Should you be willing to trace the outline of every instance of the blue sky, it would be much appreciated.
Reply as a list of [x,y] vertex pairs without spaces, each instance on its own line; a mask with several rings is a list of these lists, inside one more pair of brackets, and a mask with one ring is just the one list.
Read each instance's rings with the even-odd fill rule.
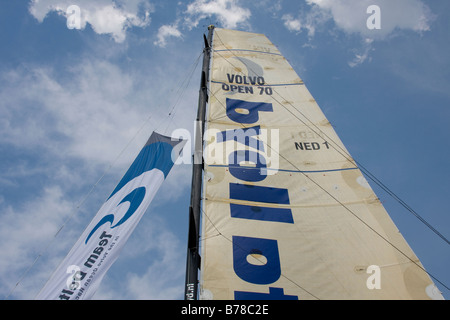
[[[198,59],[202,52],[202,35],[210,23],[223,27],[266,34],[278,47],[301,77],[353,157],[445,236],[450,238],[450,213],[447,204],[450,188],[450,125],[450,37],[450,2],[443,0],[347,0],[270,0],[190,0],[186,1],[148,0],[113,1],[66,0],[2,1],[0,9],[0,212],[0,294],[11,299],[33,299],[114,187],[153,130],[168,134],[178,127],[193,131],[198,95],[199,73]],[[183,299],[189,193],[191,169],[187,164],[175,167],[127,244],[121,256],[109,271],[95,297],[99,299]],[[370,183],[402,233],[427,270],[446,286],[450,286],[450,247],[389,196]],[[367,29],[367,7],[374,4],[381,8],[381,30]],[[66,11],[71,4],[81,9],[80,29],[68,29]],[[450,292],[436,283],[448,300]],[[167,116],[174,106],[175,114]]]

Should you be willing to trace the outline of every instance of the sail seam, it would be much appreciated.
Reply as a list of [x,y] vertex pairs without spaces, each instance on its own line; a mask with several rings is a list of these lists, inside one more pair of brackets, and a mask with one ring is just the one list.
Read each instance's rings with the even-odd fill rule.
[[[287,208],[285,209],[294,208],[308,208],[327,207],[331,207],[342,206],[337,203],[331,203],[327,204],[321,203],[320,205],[316,204],[304,205],[292,203],[288,205],[284,204],[273,204],[262,202],[244,200],[240,200],[223,198],[211,198],[205,197],[204,200],[207,201],[232,204],[249,205],[257,207],[278,208]],[[351,205],[364,203],[366,204],[375,203],[379,203],[379,200],[376,198],[367,198],[357,201],[351,201],[341,202],[347,205]]]
[[[292,86],[297,86],[304,85],[304,84],[303,80],[302,82],[292,83],[270,84],[246,84],[246,86],[263,87],[267,87]],[[221,84],[232,84],[229,82],[225,81],[211,80],[212,83]]]
[[[317,173],[336,172],[352,170],[358,170],[357,166],[352,168],[331,169],[319,170],[301,170],[297,168],[298,170],[281,169],[265,168],[263,169],[266,170],[295,173]],[[259,168],[247,166],[242,166],[241,164],[240,168],[248,170],[262,170]],[[211,167],[225,167],[229,168],[234,166],[228,165],[208,165]]]
[[216,49],[215,52],[221,52],[226,51],[224,52],[231,51],[229,52],[236,51],[251,52],[258,53],[274,55],[277,55],[283,57],[283,55],[279,53],[275,53],[262,51],[246,49]]

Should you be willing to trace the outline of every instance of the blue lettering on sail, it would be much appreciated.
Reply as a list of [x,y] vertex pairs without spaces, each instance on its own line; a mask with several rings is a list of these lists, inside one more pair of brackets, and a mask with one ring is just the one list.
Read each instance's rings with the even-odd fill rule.
[[237,204],[230,204],[231,217],[236,218],[249,219],[253,220],[268,221],[286,223],[294,223],[292,216],[291,210],[288,208],[274,208],[258,206],[243,205]]
[[235,199],[242,200],[263,202],[267,203],[282,204],[290,204],[289,199],[288,190],[279,188],[259,186],[240,184],[230,183],[230,198]]
[[217,142],[223,142],[233,140],[255,149],[259,151],[264,151],[264,143],[260,140],[252,137],[261,134],[260,126],[255,126],[255,127],[230,130],[223,131],[217,134]]
[[[290,204],[289,199],[288,190],[271,187],[258,186],[241,184],[230,183],[230,199],[250,201],[265,203],[284,204]],[[239,218],[286,223],[294,223],[291,210],[290,208],[280,208],[264,207],[259,204],[251,206],[252,205],[230,204],[231,214],[232,218]]]
[[[239,123],[248,124],[256,123],[259,119],[259,111],[269,112],[273,112],[273,108],[271,103],[255,102],[250,102],[242,100],[232,99],[226,98],[226,108],[227,116],[232,120]],[[240,112],[242,110],[246,111]]]
[[[235,273],[243,280],[251,283],[263,285],[272,283],[278,280],[281,274],[280,257],[279,259],[278,245],[276,240],[256,238],[237,236],[233,236],[233,265]],[[268,262],[263,265],[258,265],[252,264],[247,261],[247,256],[253,254],[263,255]]]
[[[265,170],[267,167],[266,163],[266,159],[259,153],[254,151],[248,150],[239,150],[232,152],[229,156],[229,169],[231,174],[235,177],[242,180],[254,182],[264,180],[266,177]],[[255,165],[255,167],[241,166],[241,162],[253,162]]]
[[247,292],[239,291],[235,291],[235,300],[298,300],[298,296],[289,295],[285,295],[284,292],[283,288],[279,288],[269,287],[269,293]]
[[[236,275],[244,281],[260,285],[267,285],[278,281],[281,275],[281,264],[277,240],[240,236],[233,236],[233,268]],[[285,223],[294,223],[291,208],[282,208],[266,207],[261,204],[266,203],[286,205],[290,205],[288,190],[279,188],[230,183],[230,199],[259,202],[254,205],[245,205],[230,203],[230,213],[232,218],[237,218]],[[267,178],[267,162],[265,156],[252,150],[235,150],[228,155],[230,173],[236,178],[246,182],[260,182]],[[243,124],[253,124],[259,121],[260,112],[273,112],[273,107],[271,103],[253,102],[226,98],[226,113],[230,120]],[[260,134],[260,126],[227,131],[217,134],[217,142],[222,142],[233,140],[259,151],[262,144],[255,136]],[[284,294],[283,288],[271,288],[268,294],[252,292],[235,291],[235,299],[298,299],[298,297]],[[259,254],[264,256],[268,263],[262,265],[249,263],[247,257],[253,254]],[[253,166],[244,166],[241,162],[252,162]]]

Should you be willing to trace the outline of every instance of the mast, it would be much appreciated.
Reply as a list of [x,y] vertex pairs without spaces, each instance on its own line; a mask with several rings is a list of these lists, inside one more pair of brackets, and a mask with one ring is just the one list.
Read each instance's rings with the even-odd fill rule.
[[204,34],[204,40],[205,44],[199,96],[198,109],[196,125],[195,148],[193,158],[192,187],[191,185],[191,200],[189,210],[189,219],[188,242],[186,268],[185,291],[185,300],[197,300],[198,288],[198,271],[200,266],[199,245],[200,219],[203,161],[203,137],[205,126],[206,105],[208,101],[207,86],[209,79],[209,70],[211,55],[212,40],[214,28],[211,24],[208,28],[209,31],[207,39]]

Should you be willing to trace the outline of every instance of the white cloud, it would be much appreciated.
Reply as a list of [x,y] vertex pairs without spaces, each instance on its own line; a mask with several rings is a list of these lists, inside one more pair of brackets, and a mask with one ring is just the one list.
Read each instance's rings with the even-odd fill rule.
[[322,9],[314,4],[309,11],[305,12],[300,12],[299,16],[295,17],[291,14],[286,14],[282,16],[282,19],[286,28],[292,32],[300,33],[305,30],[310,38],[314,37],[317,28],[322,26],[332,17],[328,11]]
[[[179,27],[190,29],[197,27],[201,20],[206,19],[210,19],[206,23],[218,24],[220,27],[232,29],[247,24],[251,14],[250,10],[241,6],[238,0],[195,0],[189,3],[183,13],[183,18],[178,18],[177,21],[172,24],[163,25],[159,28],[157,36],[158,40],[154,42],[154,44],[161,47],[165,47],[169,38],[182,38],[182,34]],[[178,5],[183,5],[180,1]],[[275,4],[273,8],[277,7]]]
[[[355,55],[354,59],[352,61],[348,62],[348,65],[353,68],[362,64],[367,60],[371,60],[370,56],[369,55],[370,53],[373,49],[371,45],[373,41],[372,39],[368,38],[364,41],[362,52],[356,52]],[[358,50],[353,50],[356,51]]]
[[[53,70],[39,67],[31,67],[27,70],[16,70],[8,72],[2,80],[8,84],[0,92],[0,97],[5,97],[1,113],[3,126],[0,130],[2,142],[9,142],[24,148],[41,147],[48,152],[57,154],[63,150],[66,156],[81,158],[92,163],[110,163],[117,153],[117,145],[125,146],[127,140],[131,139],[133,132],[126,130],[132,124],[142,123],[142,118],[137,110],[130,112],[128,97],[134,84],[129,74],[124,73],[116,66],[108,62],[85,60],[72,68],[69,73],[70,80],[57,80]],[[55,139],[56,135],[61,139]]]
[[177,26],[175,25],[164,25],[159,28],[157,38],[158,36],[158,40],[154,42],[154,44],[161,47],[165,47],[167,43],[167,39],[168,37],[172,37],[181,38],[182,36],[181,32],[179,31]]
[[[332,21],[337,28],[347,34],[355,34],[360,36],[362,43],[362,48],[356,50],[353,60],[348,63],[351,67],[358,66],[366,61],[370,61],[370,54],[374,40],[380,41],[396,35],[402,30],[407,30],[420,33],[425,32],[430,30],[430,25],[434,18],[429,8],[420,0],[306,0],[310,7],[309,11],[303,11],[296,17],[291,14],[287,14],[281,17],[285,26],[289,31],[299,33],[306,29],[310,38],[314,37],[315,34],[318,29],[324,29],[325,25]],[[369,29],[367,23],[368,19],[372,16],[373,12],[368,13],[368,7],[376,4],[380,9],[380,29]]]
[[[6,296],[14,287],[14,285],[21,275],[16,272],[19,270],[25,271],[31,266],[33,261],[43,250],[49,243],[70,213],[74,209],[68,201],[64,199],[62,190],[56,186],[44,189],[42,194],[37,196],[33,200],[26,202],[19,208],[6,207],[2,213],[2,224],[0,224],[0,240],[2,244],[0,247],[0,282],[5,286],[0,289]],[[53,256],[61,254],[61,249],[69,238],[67,233],[65,238],[61,238],[53,243],[52,248]],[[49,275],[48,272],[40,272],[33,269],[33,284],[38,283],[43,283]],[[35,293],[33,288],[28,288],[31,282],[27,282],[24,286],[20,286],[15,293],[27,296],[27,288]]]
[[189,4],[186,13],[189,15],[186,19],[188,26],[192,28],[197,26],[200,20],[214,16],[219,20],[221,27],[234,29],[239,25],[247,22],[251,15],[250,10],[239,6],[239,0],[196,0]]
[[[160,225],[159,221],[154,219],[150,229],[148,225],[143,228],[148,235],[145,237],[140,237],[139,241],[146,241],[149,246],[145,251],[153,256],[158,256],[158,259],[154,259],[143,274],[129,274],[128,278],[127,289],[128,293],[135,299],[180,299],[183,291],[184,269],[179,267],[185,265],[185,246],[172,232],[168,231],[166,226]],[[135,256],[139,259],[142,255],[142,251]]]
[[[80,9],[80,25],[81,29],[85,29],[87,22],[91,25],[94,31],[99,34],[109,34],[117,42],[123,42],[126,37],[126,29],[133,27],[145,27],[149,25],[150,21],[150,14],[153,10],[151,4],[146,0],[119,1],[105,0],[89,1],[91,0],[80,0],[75,3]],[[66,12],[70,5],[74,5],[74,0],[32,0],[29,10],[32,15],[41,23],[49,13],[54,11],[63,16],[67,16]]]
[[282,19],[284,22],[285,27],[290,31],[294,31],[299,32],[301,31],[302,25],[300,19],[296,19],[290,14],[285,14],[287,15],[283,15]]
[[[26,150],[39,150],[62,159],[80,159],[88,163],[91,168],[98,166],[105,168],[113,164],[123,169],[129,165],[148,137],[150,128],[169,135],[177,127],[193,130],[192,116],[197,100],[195,91],[184,92],[178,88],[171,77],[163,77],[168,70],[184,70],[180,66],[174,65],[171,59],[167,59],[167,67],[149,65],[150,70],[126,71],[107,61],[83,59],[80,63],[72,66],[60,74],[49,68],[28,66],[6,72],[0,78],[0,143]],[[174,107],[175,102],[179,120],[175,124],[168,117],[168,109]],[[180,190],[180,184],[174,180],[174,190]],[[126,147],[127,152],[120,155],[120,151]],[[139,129],[145,125],[143,132],[139,133]],[[188,166],[181,166],[182,172]],[[180,99],[181,94],[188,95]],[[154,77],[148,77],[149,72]],[[60,174],[65,174],[61,168]]]
[[[347,33],[358,33],[365,37],[384,38],[398,29],[412,30],[418,32],[429,31],[432,16],[430,10],[421,0],[398,0],[394,1],[388,0],[307,0],[307,3],[330,13],[333,20],[337,27]],[[377,30],[370,30],[367,26],[367,19],[371,16],[367,12],[367,8],[372,5],[376,5],[380,7],[381,11],[381,29]]]

